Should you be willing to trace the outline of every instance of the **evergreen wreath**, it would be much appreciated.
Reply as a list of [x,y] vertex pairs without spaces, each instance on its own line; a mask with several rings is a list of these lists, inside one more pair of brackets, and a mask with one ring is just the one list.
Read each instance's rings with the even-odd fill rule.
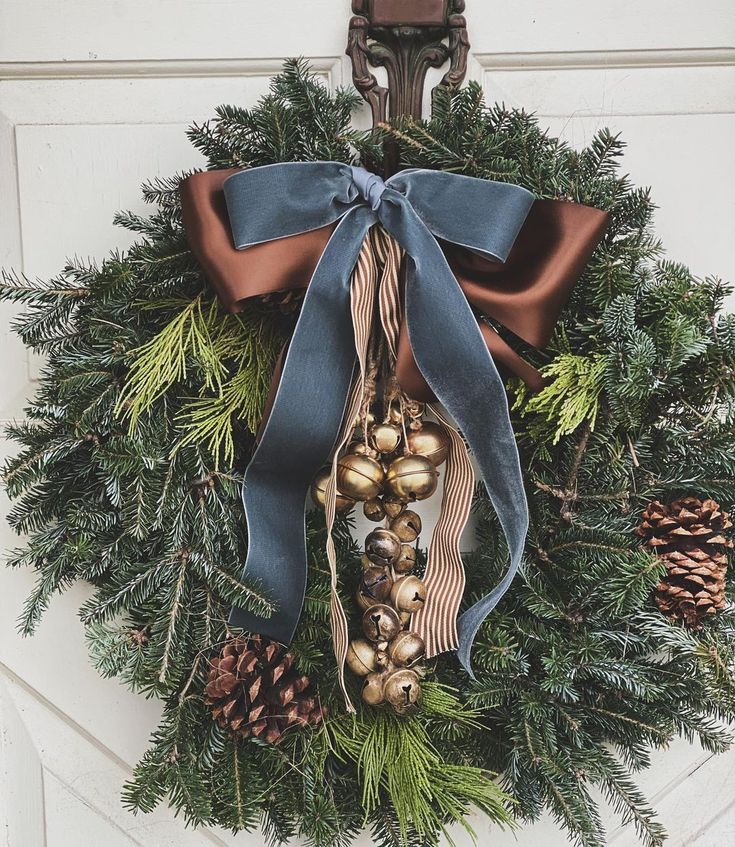
[[[165,800],[191,824],[217,824],[236,831],[262,827],[269,844],[300,837],[316,847],[343,845],[368,826],[377,845],[436,845],[445,829],[477,807],[500,825],[536,819],[547,808],[576,845],[604,845],[605,834],[592,789],[596,787],[648,845],[662,844],[666,834],[632,776],[649,763],[649,752],[682,735],[718,752],[731,742],[725,723],[735,719],[735,629],[730,612],[709,616],[697,631],[662,617],[651,597],[667,566],[642,545],[634,531],[646,503],[686,496],[717,498],[726,508],[735,502],[735,317],[720,310],[731,289],[716,278],[694,279],[687,268],[665,258],[651,227],[654,206],[647,189],[635,188],[619,170],[623,141],[603,129],[581,153],[549,135],[526,112],[486,106],[478,84],[440,96],[430,121],[398,120],[365,135],[349,128],[360,98],[351,91],[328,92],[302,62],[292,61],[254,109],[220,106],[215,120],[191,128],[188,136],[213,169],[310,160],[376,163],[386,138],[397,146],[403,167],[431,168],[520,184],[542,198],[566,198],[610,211],[613,221],[562,317],[549,352],[527,351],[549,382],[536,397],[513,383],[515,420],[532,513],[524,571],[479,634],[473,655],[478,681],[470,681],[450,654],[432,661],[420,712],[407,717],[360,706],[355,717],[344,712],[331,656],[324,518],[314,513],[308,521],[310,569],[305,610],[293,649],[298,672],[309,675],[327,715],[320,723],[285,733],[278,745],[234,737],[213,720],[205,691],[212,657],[225,640],[230,604],[263,612],[268,603],[239,578],[247,542],[238,494],[276,356],[291,321],[281,303],[254,301],[238,316],[222,312],[186,245],[178,192],[182,174],[143,186],[152,215],[118,214],[117,223],[140,236],[135,246],[96,265],[71,262],[48,283],[4,274],[0,295],[26,307],[14,326],[25,344],[46,358],[25,422],[8,427],[21,450],[4,468],[4,482],[15,503],[9,522],[29,539],[9,565],[34,569],[38,580],[21,616],[21,631],[31,634],[53,595],[80,579],[95,587],[80,613],[98,671],[166,704],[162,721],[123,796],[129,809],[146,812]],[[505,566],[502,534],[483,491],[477,491],[478,547],[466,560],[469,599],[483,594]],[[359,553],[344,517],[336,526],[345,603],[360,577]]]

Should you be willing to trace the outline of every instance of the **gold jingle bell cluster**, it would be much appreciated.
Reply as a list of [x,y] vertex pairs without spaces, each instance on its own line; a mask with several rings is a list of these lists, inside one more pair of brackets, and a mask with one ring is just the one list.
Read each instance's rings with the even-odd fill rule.
[[[346,512],[362,501],[365,517],[385,525],[370,532],[365,541],[362,580],[355,599],[362,613],[363,638],[354,639],[349,645],[346,662],[351,671],[364,679],[362,698],[365,703],[376,706],[387,702],[398,714],[406,714],[420,703],[425,647],[422,637],[410,630],[411,616],[426,602],[426,586],[413,572],[417,563],[417,544],[422,525],[420,516],[408,507],[411,503],[429,498],[437,489],[438,468],[447,458],[450,441],[444,430],[438,424],[423,419],[424,406],[408,401],[400,411],[391,405],[384,421],[376,422],[373,413],[365,414],[358,423],[362,437],[351,444],[337,464],[337,510]],[[325,468],[314,481],[311,494],[316,502],[323,506],[329,470]]]

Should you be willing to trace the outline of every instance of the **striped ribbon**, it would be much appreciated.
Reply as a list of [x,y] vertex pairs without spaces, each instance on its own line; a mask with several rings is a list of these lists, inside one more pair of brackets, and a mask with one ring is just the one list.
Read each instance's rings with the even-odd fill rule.
[[[367,358],[377,291],[381,324],[392,362],[396,359],[402,316],[400,289],[400,271],[403,253],[397,242],[380,227],[372,228],[363,243],[351,280],[351,310],[359,372],[352,387],[332,462],[330,476],[325,493],[327,533],[327,552],[331,581],[331,629],[339,682],[348,711],[355,712],[344,683],[344,667],[349,642],[348,623],[338,592],[337,555],[332,533],[336,515],[337,469],[340,454],[352,437],[357,417],[366,400]],[[432,536],[424,579],[427,590],[427,603],[412,619],[411,626],[425,641],[427,658],[458,648],[457,618],[465,584],[465,577],[459,542],[469,515],[474,485],[474,473],[465,442],[457,430],[447,421],[438,408],[431,406],[431,410],[450,440],[446,464],[440,517]]]
[[430,658],[443,652],[458,649],[457,619],[465,585],[465,575],[460,548],[460,540],[469,515],[475,480],[473,467],[464,441],[459,432],[446,421],[437,408],[432,406],[432,411],[450,439],[450,447],[445,466],[444,483],[440,516],[432,536],[424,579],[428,596],[424,607],[412,616],[412,629],[422,637],[426,645],[426,656]]
[[337,666],[338,678],[345,700],[346,707],[349,712],[355,711],[347,692],[344,680],[344,667],[349,641],[348,626],[346,616],[338,594],[337,555],[332,533],[336,512],[336,474],[340,454],[354,432],[356,418],[364,403],[367,377],[367,352],[370,338],[378,277],[378,271],[373,237],[370,233],[364,241],[352,276],[350,293],[352,318],[359,369],[359,375],[352,388],[332,462],[330,477],[325,492],[325,501],[327,532],[327,552],[331,581],[331,593],[330,597],[332,640]]

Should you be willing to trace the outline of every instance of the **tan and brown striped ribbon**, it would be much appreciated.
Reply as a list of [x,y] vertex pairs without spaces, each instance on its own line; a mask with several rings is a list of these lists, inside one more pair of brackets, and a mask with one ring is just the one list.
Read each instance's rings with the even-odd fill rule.
[[379,296],[379,303],[381,322],[392,361],[395,362],[402,319],[402,313],[400,291],[400,274],[403,252],[397,241],[393,238],[380,227],[375,227],[374,241],[378,260],[383,268]]
[[355,420],[364,402],[367,377],[367,358],[378,279],[378,270],[373,238],[370,233],[364,241],[351,279],[351,308],[356,348],[359,366],[359,374],[351,390],[332,462],[331,472],[325,493],[325,501],[327,532],[327,553],[331,579],[331,595],[330,599],[333,648],[337,662],[338,680],[344,696],[348,712],[355,712],[344,683],[344,667],[349,641],[348,625],[345,613],[338,594],[337,555],[332,533],[336,512],[336,484],[337,466],[341,452],[350,439],[355,427]]
[[[344,683],[344,667],[349,641],[348,623],[338,592],[337,557],[332,531],[336,515],[337,467],[340,454],[352,437],[357,417],[364,405],[368,372],[367,358],[377,291],[381,323],[392,362],[396,359],[402,316],[400,289],[400,271],[403,253],[397,242],[379,227],[374,227],[364,241],[351,281],[351,308],[359,370],[348,400],[325,494],[327,533],[327,551],[331,580],[331,620],[333,647],[337,664],[338,677],[348,711],[355,712]],[[412,628],[425,640],[427,657],[458,648],[457,618],[465,584],[465,578],[459,543],[468,518],[474,485],[474,473],[464,440],[457,430],[449,424],[437,408],[430,408],[450,439],[450,446],[445,468],[441,513],[432,537],[424,579],[427,589],[426,607],[412,617]]]
[[470,512],[475,479],[473,467],[464,441],[459,432],[446,421],[437,408],[431,407],[433,413],[450,439],[450,447],[445,466],[441,512],[429,547],[426,571],[423,578],[426,588],[427,598],[424,607],[412,616],[411,628],[424,639],[427,658],[458,648],[457,619],[465,585],[465,575],[460,548],[460,540]]

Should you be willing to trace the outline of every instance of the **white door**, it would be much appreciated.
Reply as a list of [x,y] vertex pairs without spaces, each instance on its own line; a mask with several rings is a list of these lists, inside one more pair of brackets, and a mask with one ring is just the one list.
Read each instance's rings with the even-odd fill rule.
[[[52,276],[69,254],[102,257],[114,246],[125,247],[129,237],[110,223],[115,209],[142,209],[137,187],[143,179],[188,168],[201,161],[183,135],[187,124],[208,118],[218,103],[253,104],[285,57],[305,55],[331,86],[350,82],[344,54],[350,0],[107,0],[2,0],[0,7],[0,265],[40,276]],[[473,51],[469,74],[482,81],[489,97],[534,111],[554,130],[580,146],[603,124],[622,131],[631,146],[625,163],[636,182],[651,184],[660,210],[657,227],[673,256],[690,264],[694,271],[735,278],[735,11],[731,0],[557,0],[468,0],[467,14]],[[33,581],[30,573],[2,571],[0,579],[0,847],[67,847],[85,843],[116,847],[259,845],[261,837],[187,830],[164,809],[146,818],[134,818],[120,807],[118,790],[145,749],[158,707],[99,677],[89,664],[76,611],[86,595],[81,585],[55,600],[36,637],[19,639],[13,624]],[[672,836],[670,844],[721,847],[735,843],[735,817],[730,776],[735,767],[735,754],[716,758],[682,744],[660,757],[641,781]],[[25,398],[33,391],[36,365],[9,331],[10,309],[0,312],[0,420],[22,418]],[[564,845],[567,840],[546,821],[516,836],[492,833],[493,844]],[[632,833],[615,831],[610,844],[635,845]],[[17,543],[2,523],[0,549]],[[489,836],[480,825],[481,844]]]

